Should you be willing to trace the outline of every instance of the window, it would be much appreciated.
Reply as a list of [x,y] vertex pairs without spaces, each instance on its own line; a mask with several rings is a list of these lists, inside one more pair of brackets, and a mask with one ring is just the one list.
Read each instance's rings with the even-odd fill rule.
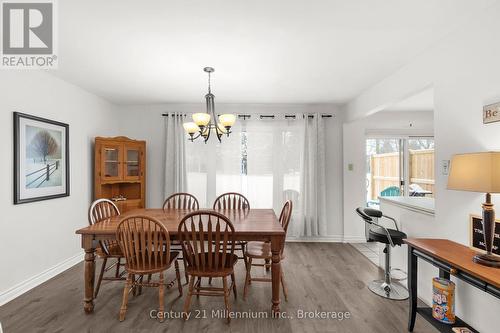
[[187,168],[188,172],[188,191],[196,196],[200,202],[200,207],[211,207],[216,197],[224,192],[240,192],[248,198],[253,208],[274,208],[278,213],[284,201],[288,199],[297,200],[300,192],[300,155],[302,142],[300,134],[300,122],[293,120],[284,120],[248,119],[238,121],[233,128],[230,137],[224,136],[221,143],[212,137],[207,144],[195,141],[186,143]]
[[366,177],[367,199],[367,205],[377,207],[379,200],[379,196],[407,196],[434,197],[435,174],[434,165],[434,138],[430,137],[412,137],[390,138],[379,137],[381,138],[368,138],[366,141],[367,170]]

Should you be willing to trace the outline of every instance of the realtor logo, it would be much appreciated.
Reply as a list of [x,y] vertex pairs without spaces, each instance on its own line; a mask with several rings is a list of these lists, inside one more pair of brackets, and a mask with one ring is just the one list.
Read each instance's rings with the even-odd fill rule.
[[54,53],[55,48],[54,31],[55,30],[54,3],[52,0],[46,0],[42,1],[32,0],[28,2],[16,0],[3,0],[2,5],[2,60],[1,64],[3,68],[55,68],[57,57]]

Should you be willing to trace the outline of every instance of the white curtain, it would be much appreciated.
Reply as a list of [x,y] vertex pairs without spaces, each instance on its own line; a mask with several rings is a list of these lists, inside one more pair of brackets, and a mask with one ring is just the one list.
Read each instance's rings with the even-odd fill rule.
[[325,133],[324,120],[320,114],[314,114],[313,117],[305,116],[302,121],[303,131],[303,142],[301,158],[301,168],[300,194],[299,202],[301,216],[294,222],[294,236],[301,237],[322,236],[327,235],[326,193],[326,164]]
[[185,192],[187,189],[187,179],[185,145],[187,139],[183,127],[183,123],[185,119],[184,115],[175,113],[164,116],[165,120],[165,153],[164,196],[165,198],[175,192]]

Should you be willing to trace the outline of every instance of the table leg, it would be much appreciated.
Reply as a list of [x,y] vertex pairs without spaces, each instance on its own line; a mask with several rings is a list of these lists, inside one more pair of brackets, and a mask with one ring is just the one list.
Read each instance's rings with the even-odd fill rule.
[[417,262],[418,258],[414,255],[412,246],[408,246],[408,279],[409,301],[409,312],[408,331],[411,332],[413,331],[415,323],[417,310],[417,302],[418,298],[417,293],[417,269],[418,267]]
[[92,313],[94,309],[94,305],[93,301],[94,297],[94,291],[95,269],[95,248],[91,239],[85,239],[86,236],[84,236],[82,241],[84,248],[85,253],[84,266],[84,287],[85,291],[84,298],[84,310],[86,314]]
[[282,239],[284,237],[273,237],[271,240],[272,262],[272,296],[272,310],[273,314],[279,314],[280,310],[279,306],[280,302],[280,284],[281,270],[280,255]]

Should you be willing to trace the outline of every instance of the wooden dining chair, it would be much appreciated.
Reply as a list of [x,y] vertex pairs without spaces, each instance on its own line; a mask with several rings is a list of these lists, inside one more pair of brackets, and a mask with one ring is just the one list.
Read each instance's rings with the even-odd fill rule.
[[[177,260],[178,252],[171,252],[170,245],[170,236],[168,231],[162,223],[151,217],[139,215],[126,217],[121,220],[117,228],[116,234],[116,238],[125,256],[125,268],[127,272],[127,279],[124,287],[122,303],[119,315],[119,320],[123,321],[126,315],[129,291],[138,287],[159,287],[159,313],[164,312],[164,290],[166,284],[164,280],[164,273],[174,261],[179,295],[182,296],[182,288]],[[159,281],[151,281],[151,275],[159,273]],[[146,283],[143,281],[142,276],[149,276]],[[135,280],[136,275],[142,278]],[[163,321],[163,316],[159,316],[161,321]],[[173,284],[169,283],[167,289]]]
[[248,199],[243,195],[239,193],[233,192],[229,192],[219,195],[214,202],[213,207],[214,210],[232,209],[233,210],[250,210],[250,205]]
[[[121,261],[123,254],[117,242],[113,240],[108,240],[106,241],[99,241],[99,245],[96,250],[97,256],[103,260],[95,289],[94,298],[97,298],[100,287],[103,280],[109,280],[114,281],[126,279],[122,276],[124,272],[120,272],[120,267],[125,266]],[[100,223],[109,218],[115,216],[120,215],[120,212],[116,205],[111,201],[107,199],[98,199],[93,202],[89,208],[88,217],[89,226]],[[104,274],[115,267],[115,274],[111,277],[105,277]],[[116,262],[111,265],[106,267],[109,258],[116,259]]]
[[[171,209],[182,209],[199,210],[199,203],[197,199],[194,195],[187,193],[181,193],[175,193],[171,195],[164,201],[163,208],[164,211],[167,211]],[[183,251],[180,242],[175,239],[171,244],[172,251],[173,250]],[[187,273],[184,253],[181,258],[180,255],[177,259],[183,261],[184,273],[187,284],[189,281],[189,277]]]
[[[219,195],[214,202],[213,207],[214,210],[224,210],[226,209],[247,211],[250,210],[250,205],[248,199],[243,195],[239,193],[233,192],[229,192]],[[240,249],[242,253],[241,257],[237,257],[240,259],[244,259],[245,267],[247,266],[247,260],[245,255],[245,251],[247,242],[245,241],[237,241],[235,244],[236,247]],[[211,282],[211,279],[208,281]]]
[[[187,314],[190,308],[192,295],[203,296],[224,296],[225,306],[228,315],[231,309],[229,298],[232,289],[235,298],[237,297],[234,268],[238,258],[234,253],[235,235],[233,226],[227,217],[219,213],[209,210],[200,210],[186,215],[181,221],[178,228],[178,234],[183,248],[183,252],[186,256],[188,274],[190,275],[188,294],[185,301],[184,308],[184,319],[188,319]],[[218,278],[222,278],[222,288],[210,287],[205,287],[201,285],[201,277]],[[231,285],[228,286],[227,276],[231,276]],[[227,315],[227,322],[230,323],[230,316]]]
[[199,210],[199,203],[196,197],[192,194],[179,192],[180,193],[175,193],[169,196],[164,202],[163,206],[163,210],[174,209],[186,209]]
[[[264,242],[252,241],[247,244],[246,255],[248,259],[248,263],[247,267],[243,298],[246,299],[248,288],[252,281],[272,282],[272,278],[258,277],[251,277],[251,266],[269,267],[272,256],[270,242]],[[289,200],[285,202],[280,214],[279,221],[286,233],[287,232],[292,213],[292,201]],[[280,270],[280,278],[284,295],[286,301],[288,301],[288,295],[283,272],[283,264]],[[280,251],[281,262],[284,258],[284,247],[285,243],[283,241]],[[263,259],[265,263],[253,263],[253,259]]]

